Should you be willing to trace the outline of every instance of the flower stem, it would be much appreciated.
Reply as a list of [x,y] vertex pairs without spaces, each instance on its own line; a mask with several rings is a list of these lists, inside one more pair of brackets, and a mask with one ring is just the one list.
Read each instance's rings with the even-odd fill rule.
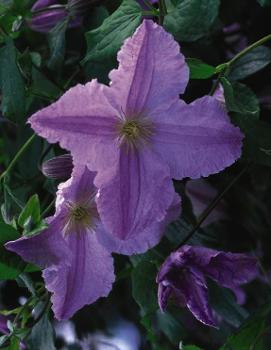
[[167,13],[167,9],[166,5],[165,0],[160,0],[158,1],[159,11],[159,23],[162,27],[164,22],[164,17]]
[[232,187],[241,177],[250,167],[252,163],[248,163],[233,179],[225,188],[225,189],[216,196],[212,202],[203,212],[200,216],[195,226],[191,229],[187,235],[182,241],[178,247],[179,248],[182,246],[193,236],[210,214],[215,208],[224,196]]
[[0,176],[0,181],[6,177],[11,170],[22,155],[31,144],[34,140],[36,136],[34,133],[25,143],[17,153],[11,162],[8,167]]
[[228,62],[229,67],[230,66],[232,65],[238,60],[248,53],[248,52],[270,40],[271,40],[271,34],[270,34],[266,36],[257,41],[246,48],[240,52]]

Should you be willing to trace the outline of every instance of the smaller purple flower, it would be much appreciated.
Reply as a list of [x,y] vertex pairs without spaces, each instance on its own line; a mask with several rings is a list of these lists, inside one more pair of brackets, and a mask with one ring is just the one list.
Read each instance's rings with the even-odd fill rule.
[[172,252],[161,267],[157,277],[158,289],[158,300],[161,311],[164,311],[168,303],[169,297],[174,297],[177,303],[181,306],[186,306],[198,320],[206,325],[216,327],[217,324],[214,318],[213,312],[208,302],[208,292],[206,278],[207,276],[216,282],[221,286],[231,289],[238,299],[243,295],[240,285],[247,283],[258,276],[258,272],[257,259],[246,254],[226,253],[203,247],[185,245],[173,253]]
[[86,8],[90,4],[88,0],[68,0],[67,4],[65,5],[59,3],[58,0],[38,0],[31,8],[32,13],[32,17],[28,24],[31,29],[38,32],[45,33],[49,32],[52,29],[60,22],[68,18],[69,20],[69,27],[74,27],[82,25],[83,15]]
[[107,296],[111,290],[114,279],[114,270],[112,252],[120,253],[129,255],[142,252],[158,243],[168,222],[175,219],[179,213],[179,201],[177,194],[165,220],[150,228],[146,228],[139,237],[130,237],[124,241],[113,236],[104,229],[97,210],[96,200],[99,194],[93,183],[96,173],[89,171],[86,166],[76,165],[73,170],[72,177],[67,181],[59,185],[56,202],[56,211],[53,217],[47,218],[48,228],[36,235],[22,237],[17,240],[6,243],[5,247],[21,256],[24,260],[34,263],[42,268],[46,287],[52,294],[53,311],[57,319],[68,319],[78,310],[84,306],[95,302],[98,298]]

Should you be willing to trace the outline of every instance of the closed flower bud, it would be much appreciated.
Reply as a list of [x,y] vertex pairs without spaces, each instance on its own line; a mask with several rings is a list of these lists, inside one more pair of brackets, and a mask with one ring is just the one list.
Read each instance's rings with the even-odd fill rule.
[[63,154],[65,155],[58,156],[46,161],[42,164],[42,173],[47,177],[53,179],[58,179],[65,180],[69,179],[72,173],[73,167],[72,158],[70,154]]

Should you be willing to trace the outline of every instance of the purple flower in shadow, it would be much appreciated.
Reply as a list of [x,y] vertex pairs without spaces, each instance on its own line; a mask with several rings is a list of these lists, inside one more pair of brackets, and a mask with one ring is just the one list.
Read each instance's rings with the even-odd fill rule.
[[32,18],[28,22],[29,27],[33,30],[38,32],[47,33],[52,29],[60,22],[66,19],[70,20],[69,21],[69,27],[74,27],[82,25],[84,11],[89,4],[89,0],[68,0],[67,4],[65,5],[59,3],[58,0],[37,0],[31,9],[32,14]]
[[[148,231],[150,237],[154,235],[157,228],[164,221],[170,207],[178,203],[171,178],[180,179],[187,177],[196,178],[219,172],[233,163],[240,156],[243,136],[238,128],[232,125],[225,109],[214,97],[206,96],[188,104],[179,99],[179,94],[183,93],[188,82],[189,74],[188,67],[177,43],[170,34],[151,20],[144,20],[132,37],[126,40],[118,54],[119,68],[110,72],[110,87],[93,80],[85,85],[78,85],[72,88],[55,103],[36,113],[29,120],[33,129],[40,135],[52,143],[59,142],[62,147],[70,151],[76,162],[86,165],[92,171],[98,171],[94,181],[99,191],[97,206],[101,219],[106,229],[112,236],[124,241],[136,237],[141,238]],[[143,251],[145,244],[143,237],[141,242]]]
[[[75,166],[71,179],[59,186],[56,204],[56,212],[54,216],[47,219],[49,227],[38,235],[30,236],[24,236],[17,240],[6,243],[5,247],[21,256],[24,260],[34,263],[42,268],[46,287],[52,294],[52,299],[54,313],[57,319],[66,319],[71,317],[74,313],[85,305],[92,303],[99,298],[107,296],[111,290],[114,279],[114,270],[112,252],[121,252],[128,255],[137,252],[141,252],[142,244],[137,238],[124,241],[117,238],[113,239],[104,229],[100,220],[95,201],[97,194],[97,190],[93,183],[95,173],[89,171],[86,167]],[[158,227],[154,234],[150,238],[148,230],[143,237],[145,249],[153,245],[153,240],[158,241],[164,227]],[[168,215],[168,220],[174,218],[174,211]],[[165,219],[164,226],[169,222]]]
[[217,327],[217,324],[214,318],[213,312],[208,303],[208,292],[206,278],[207,276],[216,282],[221,286],[231,289],[236,296],[237,300],[241,302],[243,297],[243,292],[240,286],[251,281],[253,279],[258,276],[257,258],[246,254],[226,253],[203,247],[185,245],[179,249],[168,257],[161,267],[157,276],[158,290],[158,300],[161,311],[164,311],[168,303],[169,297],[174,297],[177,303],[181,306],[187,306],[194,316],[201,322],[209,326]]

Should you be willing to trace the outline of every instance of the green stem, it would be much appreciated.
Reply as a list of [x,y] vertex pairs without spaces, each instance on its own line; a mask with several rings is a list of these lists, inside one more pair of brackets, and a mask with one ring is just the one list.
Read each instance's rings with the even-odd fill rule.
[[256,42],[252,44],[243,50],[230,60],[228,63],[229,66],[233,65],[234,63],[248,53],[248,52],[270,40],[271,40],[271,34],[268,35],[262,38]]
[[250,162],[246,167],[241,170],[226,187],[225,189],[216,196],[212,202],[203,212],[200,216],[196,224],[190,231],[184,239],[183,239],[178,248],[179,248],[185,244],[196,232],[214,209],[218,204],[224,196],[240,178],[249,168],[252,164]]
[[160,0],[158,1],[159,11],[159,23],[162,27],[164,22],[164,17],[167,13],[167,9],[166,5],[165,0]]
[[11,170],[22,155],[25,151],[31,144],[35,138],[36,136],[34,133],[25,143],[17,153],[11,162],[8,167],[0,176],[0,181],[6,177],[7,175]]

